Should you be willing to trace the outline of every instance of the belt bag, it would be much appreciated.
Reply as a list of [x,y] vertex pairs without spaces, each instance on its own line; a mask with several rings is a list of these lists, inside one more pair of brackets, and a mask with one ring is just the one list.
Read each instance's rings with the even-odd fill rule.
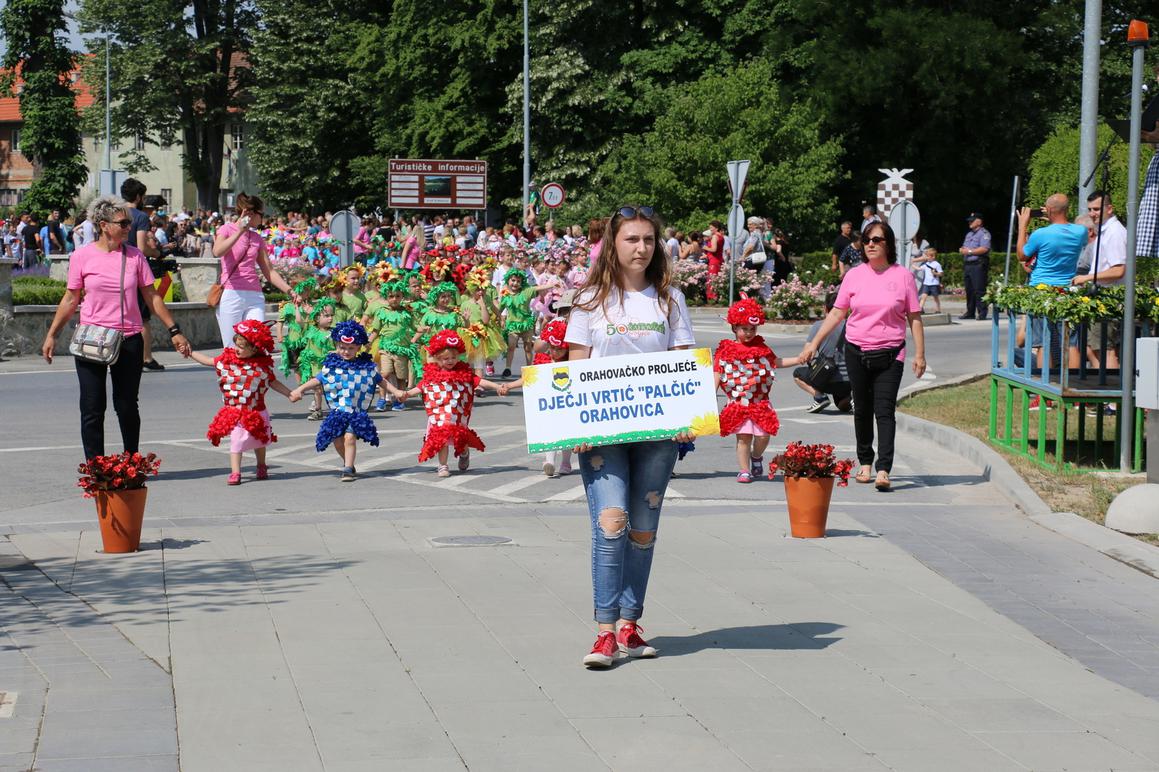
[[897,359],[902,347],[898,347],[869,351],[862,351],[860,354],[862,365],[867,370],[876,372],[889,369]]
[[124,337],[124,283],[127,257],[122,245],[122,262],[120,278],[120,299],[121,329],[114,329],[93,324],[77,324],[69,345],[69,351],[74,356],[88,361],[111,366],[118,360]]

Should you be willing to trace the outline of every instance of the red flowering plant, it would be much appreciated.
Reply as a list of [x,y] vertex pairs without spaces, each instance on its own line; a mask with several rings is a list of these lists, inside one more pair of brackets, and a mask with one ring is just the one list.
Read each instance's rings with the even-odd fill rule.
[[78,486],[83,488],[85,498],[94,498],[99,492],[139,489],[145,487],[147,477],[156,475],[161,462],[154,453],[143,455],[132,451],[114,455],[97,456],[78,466],[79,479]]
[[778,470],[788,477],[826,478],[835,477],[839,486],[846,486],[854,463],[852,459],[837,459],[832,444],[805,444],[795,440],[788,445],[784,452],[775,456],[769,466],[768,476],[771,480]]

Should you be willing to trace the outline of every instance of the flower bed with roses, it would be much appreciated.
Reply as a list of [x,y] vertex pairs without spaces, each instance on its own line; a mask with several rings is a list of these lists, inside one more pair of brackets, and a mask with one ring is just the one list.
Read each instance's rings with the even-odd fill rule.
[[771,319],[788,320],[806,320],[823,315],[825,296],[836,287],[821,279],[811,284],[804,282],[795,273],[786,281],[772,289],[766,305],[766,311]]
[[[768,279],[749,268],[738,265],[736,269],[734,287],[738,297],[742,294],[751,297],[758,297],[763,284]],[[712,277],[709,282],[716,296],[715,305],[727,305],[729,296],[729,265],[726,261],[719,273]]]
[[680,289],[684,294],[688,302],[694,304],[703,303],[705,296],[705,285],[707,277],[707,264],[693,259],[685,258],[675,261],[672,267],[672,284]]
[[769,465],[768,478],[772,479],[778,470],[787,477],[824,478],[836,477],[838,486],[846,486],[854,463],[852,459],[837,459],[832,444],[805,444],[796,440],[789,444],[784,452],[775,456]]
[[157,475],[161,460],[153,453],[146,454],[125,452],[121,454],[97,456],[79,465],[78,470],[79,475],[78,486],[82,488],[85,498],[94,498],[99,492],[131,490],[143,488],[148,477]]

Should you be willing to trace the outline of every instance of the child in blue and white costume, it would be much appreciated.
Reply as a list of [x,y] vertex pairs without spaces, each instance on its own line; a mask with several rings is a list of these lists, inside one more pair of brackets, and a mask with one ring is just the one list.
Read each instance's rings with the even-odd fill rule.
[[367,412],[382,379],[374,362],[368,353],[359,353],[368,342],[367,332],[360,323],[351,320],[342,322],[333,328],[331,335],[337,350],[327,355],[317,375],[299,386],[293,393],[300,399],[303,392],[320,388],[331,411],[322,424],[316,437],[316,450],[321,453],[331,444],[344,462],[340,479],[346,483],[356,478],[355,461],[357,440],[361,439],[376,447],[380,444],[376,426]]

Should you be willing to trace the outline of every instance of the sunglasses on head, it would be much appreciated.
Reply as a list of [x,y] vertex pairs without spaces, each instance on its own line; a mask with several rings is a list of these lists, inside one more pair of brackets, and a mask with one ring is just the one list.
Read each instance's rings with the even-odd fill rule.
[[864,239],[864,243],[867,244],[882,245],[887,243],[887,238],[880,236],[872,236]]
[[631,219],[640,216],[647,218],[653,217],[655,213],[653,208],[648,206],[635,207],[633,206],[623,206],[617,210],[615,214],[625,219]]

